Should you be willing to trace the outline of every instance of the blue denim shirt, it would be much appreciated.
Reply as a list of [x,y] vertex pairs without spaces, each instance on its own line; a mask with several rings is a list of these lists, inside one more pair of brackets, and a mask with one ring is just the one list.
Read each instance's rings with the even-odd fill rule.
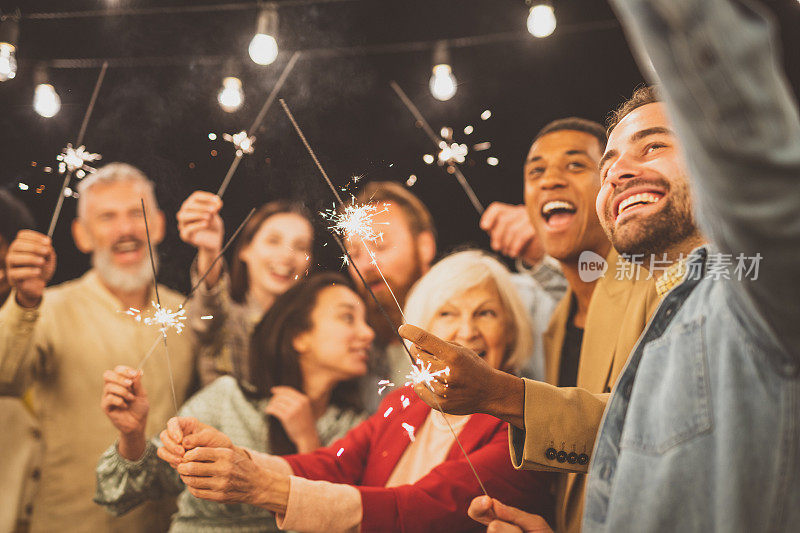
[[[776,58],[769,20],[747,4],[725,0],[613,0],[638,54],[649,56],[657,72],[664,100],[683,149],[691,177],[696,219],[712,245],[695,250],[689,258],[687,278],[665,297],[631,355],[607,406],[589,471],[583,525],[585,531],[693,531],[748,532],[800,530],[800,226],[800,119]],[[717,276],[720,255],[762,256],[758,279]]]

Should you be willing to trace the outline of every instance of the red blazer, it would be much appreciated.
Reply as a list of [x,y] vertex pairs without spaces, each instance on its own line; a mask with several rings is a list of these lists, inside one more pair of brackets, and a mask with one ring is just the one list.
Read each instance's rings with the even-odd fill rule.
[[[384,399],[378,412],[348,432],[346,436],[329,446],[308,454],[285,456],[295,475],[314,480],[354,485],[361,492],[363,515],[361,530],[365,532],[384,531],[422,532],[481,531],[486,528],[468,517],[467,510],[473,498],[483,493],[457,443],[453,443],[445,460],[415,484],[386,488],[385,484],[410,442],[408,434],[402,426],[404,422],[416,428],[421,427],[431,409],[407,386],[394,392]],[[474,414],[461,430],[459,438],[490,496],[510,505],[550,518],[553,508],[553,499],[550,491],[551,475],[545,472],[516,471],[510,462],[507,424],[489,415]],[[401,395],[411,401],[407,408],[402,408]],[[383,416],[390,407],[392,412]]]

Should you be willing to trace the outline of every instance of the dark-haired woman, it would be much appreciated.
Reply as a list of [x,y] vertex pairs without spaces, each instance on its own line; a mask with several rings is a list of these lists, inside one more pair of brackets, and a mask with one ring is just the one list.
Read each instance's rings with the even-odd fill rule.
[[[194,294],[187,308],[188,323],[197,336],[199,342],[198,365],[201,384],[206,385],[221,375],[230,374],[240,380],[249,381],[248,354],[249,339],[254,327],[279,296],[307,274],[311,259],[314,233],[309,214],[303,206],[285,201],[275,201],[266,204],[257,210],[241,231],[232,254],[229,272],[222,260],[218,262]],[[191,271],[193,285],[211,266],[223,246],[224,228],[219,212],[223,202],[218,196],[208,192],[196,191],[188,197],[177,214],[179,234],[182,240],[198,250],[197,260]]]
[[[225,433],[238,445],[273,454],[283,454],[309,450],[335,441],[364,418],[359,408],[359,395],[352,380],[366,374],[368,353],[374,334],[365,321],[365,305],[340,274],[323,273],[310,276],[294,286],[277,299],[253,333],[251,358],[252,384],[243,384],[231,376],[221,377],[192,397],[180,410],[182,416],[192,416]],[[263,509],[248,505],[226,505],[197,499],[188,492],[176,472],[156,455],[159,439],[146,440],[144,433],[148,404],[142,385],[142,373],[126,367],[119,367],[104,374],[105,384],[101,407],[119,431],[119,440],[104,453],[97,466],[97,489],[95,501],[117,515],[123,514],[146,500],[179,494],[177,514],[173,518],[171,531],[217,531],[256,532],[277,530],[273,514]]]

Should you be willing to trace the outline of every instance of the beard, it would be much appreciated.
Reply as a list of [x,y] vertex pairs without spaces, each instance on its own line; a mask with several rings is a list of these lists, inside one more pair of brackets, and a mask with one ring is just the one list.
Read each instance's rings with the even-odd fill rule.
[[[111,248],[96,249],[92,255],[92,266],[108,287],[123,292],[130,292],[141,290],[153,281],[153,274],[149,256],[145,255],[140,263],[124,268],[120,267],[113,263]],[[154,261],[158,264],[154,249]]]
[[[387,345],[397,340],[397,329],[403,322],[403,315],[385,285],[381,290],[375,291],[375,297],[391,320],[390,325],[382,312],[360,280],[356,280],[358,291],[366,303],[367,311],[367,321],[369,325],[375,332],[375,344],[380,345]],[[412,287],[422,275],[422,266],[418,251],[415,248],[413,252],[413,268],[406,280],[398,280],[384,273],[388,283],[401,306],[405,305],[406,298]],[[383,282],[379,275],[376,279],[366,279],[369,284],[378,281]]]
[[610,206],[604,218],[606,232],[614,248],[622,255],[642,255],[646,257],[653,255],[661,255],[689,239],[698,236],[699,232],[693,213],[690,193],[686,180],[671,183],[664,179],[655,181],[651,180],[645,182],[632,180],[626,189],[642,184],[658,184],[667,190],[668,194],[658,202],[662,203],[660,211],[644,220],[631,220],[619,227],[613,222],[614,218]]

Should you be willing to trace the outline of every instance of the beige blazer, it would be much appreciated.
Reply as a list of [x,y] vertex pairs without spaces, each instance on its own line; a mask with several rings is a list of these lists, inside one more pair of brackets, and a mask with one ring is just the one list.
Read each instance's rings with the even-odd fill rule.
[[512,461],[517,468],[558,471],[567,473],[560,478],[557,496],[557,531],[580,531],[585,476],[596,436],[608,397],[632,350],[659,302],[654,280],[648,279],[648,271],[635,267],[632,276],[618,276],[617,272],[628,272],[623,260],[614,249],[606,258],[610,266],[605,275],[596,284],[587,314],[579,364],[576,388],[557,388],[560,359],[573,294],[570,289],[557,306],[544,337],[547,383],[525,380],[525,432],[512,427],[510,437]]

